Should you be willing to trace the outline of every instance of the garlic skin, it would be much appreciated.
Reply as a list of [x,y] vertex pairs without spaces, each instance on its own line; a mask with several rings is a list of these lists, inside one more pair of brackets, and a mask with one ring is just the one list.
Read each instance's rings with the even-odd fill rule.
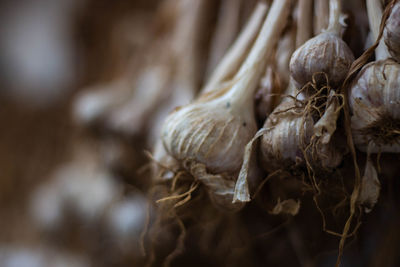
[[400,2],[397,2],[393,7],[391,11],[391,13],[386,22],[386,25],[384,31],[384,40],[387,47],[391,56],[397,61],[400,62]]
[[234,172],[238,170],[242,161],[243,153],[243,149],[257,130],[256,122],[249,112],[240,113],[230,107],[229,99],[225,100],[219,100],[217,103],[213,102],[206,103],[199,105],[189,105],[177,111],[169,117],[164,126],[163,137],[164,145],[169,153],[174,156],[177,160],[182,161],[186,159],[194,159],[201,163],[207,164],[207,169],[213,173]]
[[233,108],[228,97],[200,104],[196,103],[189,105],[178,110],[169,116],[163,128],[162,135],[163,142],[166,149],[175,159],[182,161],[189,159],[195,159],[196,161],[207,165],[208,172],[217,173],[221,173],[228,172],[232,174],[240,169],[243,157],[243,149],[248,142],[256,132],[257,128],[252,109],[240,110]]
[[[310,139],[312,135],[313,123],[311,116],[307,116],[303,121],[302,115],[298,113],[301,112],[301,108],[296,108],[286,111],[284,111],[295,106],[292,100],[281,103],[268,118],[265,123],[264,128],[271,128],[271,130],[264,134],[261,140],[260,148],[261,154],[261,159],[263,163],[263,167],[268,171],[273,171],[279,169],[290,167],[303,158],[303,153],[300,148],[302,143]],[[300,132],[304,130],[304,140],[301,140]]]
[[369,143],[371,143],[370,153],[387,152],[400,153],[400,147],[400,64],[391,59],[387,59],[370,63],[364,66],[352,84],[349,91],[349,104],[352,112],[351,119],[351,127],[355,144],[361,151],[366,152]]
[[[260,147],[261,157],[265,171],[273,171],[292,167],[295,165],[305,165],[304,153],[301,147],[305,148],[310,144],[313,137],[318,137],[315,133],[315,125],[318,125],[318,122],[315,123],[310,113],[304,114],[302,107],[296,107],[292,99],[291,100],[282,102],[267,119],[264,125],[263,129],[271,129],[262,136]],[[335,168],[341,163],[343,155],[339,147],[332,146],[332,143],[317,138],[312,150],[307,149],[307,157],[309,162],[313,167],[324,168]]]
[[170,155],[183,164],[183,167],[206,186],[213,203],[225,210],[234,211],[243,207],[244,203],[232,203],[233,192],[238,174],[243,160],[244,148],[251,139],[257,130],[257,126],[253,112],[253,108],[239,110],[235,108],[237,104],[232,104],[229,95],[212,101],[201,103],[196,102],[180,109],[171,114],[167,119],[163,127],[162,134],[162,138],[164,146],[168,153]]
[[352,52],[345,42],[335,34],[330,32],[324,32],[309,40],[297,49],[293,54],[290,61],[290,72],[293,78],[297,83],[298,88],[302,88],[307,83],[311,81],[315,72],[325,72],[329,79],[329,86],[338,87],[344,80],[351,65],[354,60],[354,56]]

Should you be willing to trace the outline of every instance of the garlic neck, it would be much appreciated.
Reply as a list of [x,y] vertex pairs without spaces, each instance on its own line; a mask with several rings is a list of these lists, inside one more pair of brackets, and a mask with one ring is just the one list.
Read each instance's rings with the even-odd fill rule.
[[289,5],[291,0],[282,0],[278,1],[274,1],[266,19],[254,44],[246,59],[233,79],[233,85],[226,95],[232,98],[232,104],[245,105],[249,105],[246,103],[253,103],[253,97],[258,83],[267,62],[269,58],[271,58],[273,49],[276,45],[280,35],[282,32],[290,10]]
[[327,31],[335,34],[340,37],[341,37],[341,33],[342,25],[340,24],[341,8],[341,4],[340,0],[330,0],[329,3],[329,22],[328,26]]
[[298,3],[297,29],[296,38],[296,48],[300,47],[301,45],[311,38],[312,34],[312,0],[299,0]]
[[[373,38],[373,42],[374,42],[378,39],[379,33],[380,25],[383,13],[381,2],[376,0],[366,0],[368,16],[369,23]],[[390,55],[386,46],[382,38],[380,41],[378,46],[375,51],[375,56],[376,60],[381,60],[390,57]]]

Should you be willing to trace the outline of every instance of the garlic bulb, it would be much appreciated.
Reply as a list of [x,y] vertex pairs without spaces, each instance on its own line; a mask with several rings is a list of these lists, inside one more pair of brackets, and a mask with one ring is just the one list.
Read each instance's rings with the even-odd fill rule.
[[[276,45],[277,40],[285,25],[285,21],[289,12],[289,0],[273,1],[271,9],[248,56],[233,79],[230,87],[215,90],[203,95],[193,103],[175,110],[166,120],[163,126],[162,135],[163,143],[167,152],[180,162],[182,166],[207,187],[211,198],[216,205],[228,210],[235,210],[242,207],[241,203],[232,204],[233,192],[236,179],[242,163],[244,148],[257,130],[257,125],[255,119],[253,99],[256,88],[266,62],[271,55],[271,50]],[[266,5],[262,3],[258,5]]]
[[397,1],[392,8],[390,15],[386,21],[386,25],[384,31],[384,40],[387,46],[392,57],[396,59],[399,63],[400,61],[400,2]]
[[[302,108],[296,108],[294,101],[285,101],[280,104],[268,118],[264,124],[264,128],[272,130],[266,132],[262,137],[260,146],[261,160],[264,163],[263,166],[267,171],[272,171],[283,168],[291,167],[295,163],[304,160],[303,153],[300,147],[305,147],[309,141],[312,135],[312,130],[313,122],[311,116],[303,118],[302,113]],[[303,136],[300,134],[303,130]]]
[[329,85],[335,87],[339,86],[344,79],[349,69],[351,64],[354,60],[354,57],[350,49],[344,41],[340,38],[341,34],[340,15],[340,0],[330,0],[330,7],[329,26],[326,31],[307,41],[293,53],[290,63],[290,70],[292,77],[296,82],[299,89],[312,80],[314,72],[322,72],[326,73],[329,79]]
[[260,150],[264,169],[271,171],[288,168],[295,166],[304,166],[306,162],[305,156],[307,156],[308,163],[314,165],[312,167],[333,168],[339,165],[342,159],[342,154],[328,142],[317,142],[314,146],[310,146],[314,133],[314,127],[319,122],[315,123],[310,113],[305,113],[303,107],[295,104],[294,100],[289,100],[281,103],[268,118],[265,123],[263,128],[268,129],[261,139]]
[[[240,34],[234,42],[231,48],[226,53],[212,74],[210,79],[204,87],[201,92],[203,94],[214,91],[226,81],[233,78],[234,74],[239,68],[258,33],[261,27],[268,9],[266,5],[262,4],[257,6]],[[154,160],[154,163],[152,167],[152,176],[154,180],[173,179],[173,174],[171,171],[179,171],[178,168],[179,164],[172,156],[168,154],[163,145],[161,139],[158,139],[154,146],[152,156]],[[184,105],[186,103],[180,103],[180,105]]]
[[351,126],[355,143],[360,150],[366,151],[369,143],[371,143],[371,153],[384,152],[389,152],[400,153],[400,147],[400,65],[393,60],[389,59],[366,64],[360,72],[354,81],[350,88],[349,103],[352,113],[351,120]]

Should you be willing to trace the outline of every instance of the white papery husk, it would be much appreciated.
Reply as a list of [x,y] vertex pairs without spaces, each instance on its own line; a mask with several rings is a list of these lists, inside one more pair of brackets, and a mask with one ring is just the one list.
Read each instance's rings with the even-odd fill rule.
[[393,60],[388,59],[370,63],[363,67],[351,86],[349,98],[349,104],[352,112],[351,119],[351,126],[355,145],[362,151],[366,152],[368,145],[371,145],[370,152],[373,153],[385,152],[400,153],[400,65]]
[[365,212],[368,213],[373,209],[378,200],[380,192],[380,184],[377,172],[369,156],[365,167],[364,174],[362,178],[360,193],[358,200],[360,204],[364,206]]

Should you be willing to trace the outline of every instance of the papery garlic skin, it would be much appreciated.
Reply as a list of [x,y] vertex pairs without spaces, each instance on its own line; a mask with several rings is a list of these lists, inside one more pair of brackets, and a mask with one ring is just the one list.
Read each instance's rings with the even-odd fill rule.
[[257,128],[252,110],[237,110],[232,107],[229,98],[223,98],[200,104],[195,103],[182,108],[176,111],[167,118],[162,131],[162,137],[164,145],[169,154],[180,161],[191,159],[207,165],[207,170],[213,173],[222,173],[226,172],[232,174],[239,170],[243,159],[243,154],[244,148],[248,142],[256,132]]
[[386,25],[384,31],[384,40],[387,47],[391,56],[399,62],[400,62],[400,2],[397,2],[393,7],[391,11],[391,13],[386,22]]
[[[330,143],[321,142],[315,135],[314,128],[315,123],[310,113],[305,114],[303,107],[296,107],[294,101],[290,100],[281,103],[268,118],[265,123],[263,128],[270,129],[263,135],[260,146],[261,158],[265,170],[272,171],[293,167],[295,165],[304,165],[306,161],[304,153],[306,153],[308,162],[312,167],[325,168],[335,168],[341,163],[343,155],[341,151]],[[313,136],[317,138],[315,143],[310,147],[306,149],[311,143]]]
[[354,60],[354,56],[352,52],[345,42],[334,33],[325,32],[309,40],[301,46],[294,52],[290,61],[290,71],[293,79],[297,82],[298,88],[302,87],[307,83],[311,81],[315,72],[323,72],[327,74],[329,81],[329,85],[335,87],[339,86],[344,80],[349,69]]
[[[300,108],[294,108],[294,104],[291,100],[280,104],[268,118],[265,123],[264,128],[271,129],[271,130],[264,134],[261,140],[260,148],[261,152],[261,159],[263,163],[263,167],[268,171],[272,171],[292,166],[299,160],[305,159],[304,158],[301,148],[306,141],[310,139],[312,135],[313,123],[311,116],[307,116],[304,120],[299,112]],[[301,131],[305,131],[301,137]],[[293,109],[286,111],[289,108]],[[278,113],[284,110],[285,112]]]
[[369,143],[371,142],[370,153],[387,152],[400,153],[400,134],[397,132],[400,131],[400,65],[393,60],[389,59],[370,63],[363,67],[351,86],[349,93],[349,104],[352,112],[351,119],[351,126],[355,145],[362,151],[366,152]]
[[211,199],[216,206],[228,211],[235,211],[243,207],[244,203],[232,203],[233,194],[236,180],[243,160],[244,148],[255,133],[257,129],[253,108],[249,109],[239,110],[234,108],[238,104],[232,104],[228,93],[228,96],[202,103],[196,102],[177,110],[168,117],[163,127],[162,134],[162,138],[164,146],[168,153],[181,163],[185,169],[206,186]]

